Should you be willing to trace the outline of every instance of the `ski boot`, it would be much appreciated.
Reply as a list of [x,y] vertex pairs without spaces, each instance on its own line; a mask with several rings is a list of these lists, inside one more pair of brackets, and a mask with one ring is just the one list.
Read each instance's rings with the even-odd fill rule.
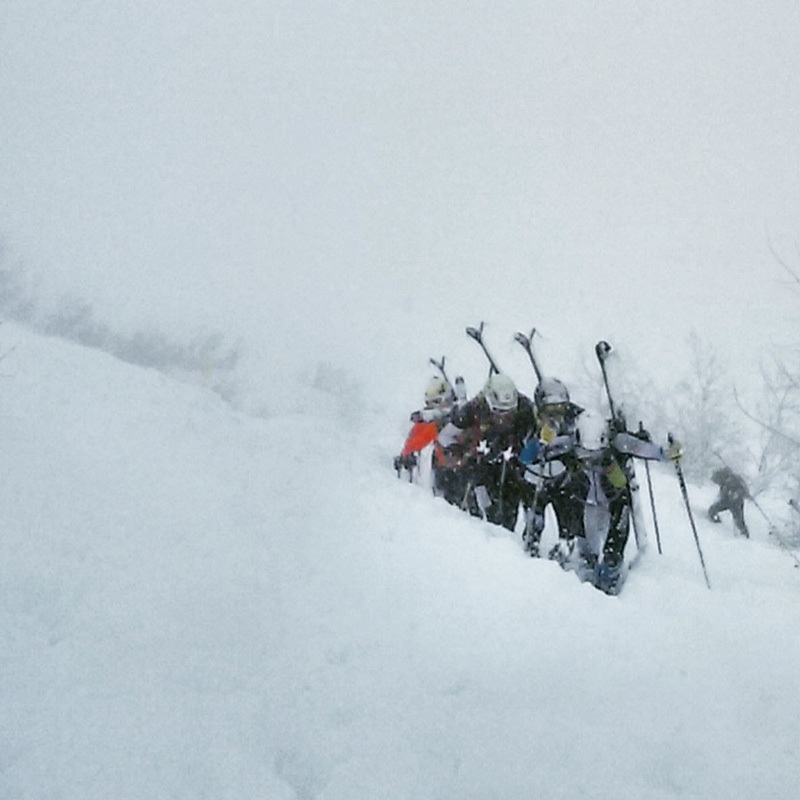
[[532,538],[532,537],[523,535],[523,547],[525,552],[532,558],[538,558],[540,555],[539,541]]
[[537,514],[533,508],[527,507],[524,510],[524,526],[522,532],[522,542],[524,551],[529,554],[532,558],[538,558],[540,554],[540,543],[544,522],[543,516]]
[[570,562],[574,549],[574,539],[560,539],[551,549],[548,554],[549,559],[555,561],[564,569],[569,569],[571,565]]
[[596,566],[594,585],[600,590],[609,595],[617,595],[621,591],[623,579],[622,571],[623,561],[621,560],[616,563],[604,561],[599,562]]
[[579,579],[583,582],[589,581],[595,583],[595,575],[597,567],[597,556],[592,553],[584,553],[579,556],[575,571]]

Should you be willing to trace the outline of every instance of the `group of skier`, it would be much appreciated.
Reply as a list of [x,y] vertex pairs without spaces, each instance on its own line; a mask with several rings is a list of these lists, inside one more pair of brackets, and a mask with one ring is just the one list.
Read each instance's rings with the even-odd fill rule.
[[[413,424],[400,455],[395,458],[395,469],[412,471],[417,465],[420,452],[432,445],[432,483],[435,494],[474,515],[515,532],[522,512],[522,543],[530,556],[539,557],[548,505],[552,507],[558,530],[557,542],[546,554],[608,594],[616,594],[622,585],[624,556],[634,510],[632,491],[636,488],[632,458],[678,461],[682,454],[680,444],[672,440],[664,448],[653,442],[646,430],[628,431],[623,415],[613,407],[610,420],[574,404],[563,381],[542,375],[532,351],[529,338],[517,333],[517,340],[526,347],[538,379],[532,399],[519,391],[511,377],[499,370],[482,341],[482,329],[467,328],[467,333],[480,343],[490,362],[490,374],[480,393],[468,400],[462,378],[451,384],[444,370],[444,362],[434,362],[440,373],[429,381],[425,391],[424,407],[410,416]],[[608,351],[596,350],[602,364]]]

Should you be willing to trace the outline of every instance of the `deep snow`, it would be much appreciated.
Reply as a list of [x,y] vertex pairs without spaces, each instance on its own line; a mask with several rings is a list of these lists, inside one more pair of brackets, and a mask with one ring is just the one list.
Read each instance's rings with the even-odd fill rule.
[[736,538],[730,520],[716,527],[701,517],[714,489],[689,486],[713,590],[707,590],[675,477],[665,464],[653,469],[664,555],[652,547],[630,576],[620,597],[607,597],[549,562],[528,559],[512,535],[466,516],[392,473],[391,457],[399,446],[379,414],[365,409],[356,421],[339,412],[331,395],[299,413],[262,418],[241,412],[207,389],[118,361],[102,353],[6,324],[2,420],[5,467],[0,487],[4,536],[0,565],[3,692],[0,698],[0,797],[5,798],[372,798],[793,798],[800,778],[800,572],[749,507],[752,541]]

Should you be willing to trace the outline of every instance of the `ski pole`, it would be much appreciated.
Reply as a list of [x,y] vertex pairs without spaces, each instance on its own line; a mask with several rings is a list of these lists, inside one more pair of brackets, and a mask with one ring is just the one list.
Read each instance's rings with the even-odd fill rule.
[[505,509],[504,494],[508,460],[504,457],[501,469],[501,473],[499,490],[498,509],[498,515],[499,523],[502,525]]
[[[662,555],[661,541],[653,489],[651,475],[649,466],[649,462],[645,458],[644,462],[648,487],[650,501],[656,539],[657,543],[658,553]],[[643,425],[640,420],[639,427],[641,432],[643,429]]]
[[412,453],[405,457],[399,456],[394,459],[394,465],[398,479],[401,479],[403,470],[407,470],[409,482],[413,482],[414,469],[418,466],[418,460],[416,454]]
[[468,504],[470,493],[472,492],[473,486],[472,481],[469,481],[466,486],[465,492],[460,505],[461,510],[468,511],[469,506]]
[[778,532],[777,529],[773,529],[769,532],[774,535],[779,544],[795,562],[795,568],[800,568],[800,561],[795,553]]
[[[792,558],[795,563],[795,568],[800,568],[800,561],[798,558],[779,533],[777,528],[754,498],[750,496],[750,500],[767,522],[769,527],[769,534],[774,535],[779,544]],[[789,504],[796,510],[800,511],[793,500],[789,500]]]
[[[674,463],[679,483],[690,522],[692,528],[704,575],[706,584],[709,589],[711,588],[702,551],[696,526],[692,512],[685,480],[678,459],[674,459]],[[668,434],[668,440],[671,445],[674,441],[673,434]]]
[[504,497],[507,478],[509,460],[513,457],[512,447],[510,445],[506,450],[501,453],[502,462],[499,493],[499,499],[498,516],[502,526],[505,510],[505,499]]
[[753,504],[768,524],[770,535],[776,528],[776,527],[760,505],[758,503],[751,495],[748,495],[748,498]]
[[650,472],[649,463],[645,460],[645,468],[652,513],[657,544],[658,553],[662,555],[662,551],[658,521],[651,476]]
[[[531,538],[533,534],[533,528],[535,524],[535,517],[541,485],[541,483],[538,479],[534,484],[534,493],[532,502],[529,508],[526,512],[525,526],[523,532],[523,540],[528,553],[532,555],[531,542]],[[538,555],[538,541],[536,544]]]
[[461,509],[471,514],[470,503],[470,495],[475,502],[475,506],[484,522],[487,519],[485,511],[481,506],[476,489],[476,480],[474,474],[467,483],[466,489],[461,504]]

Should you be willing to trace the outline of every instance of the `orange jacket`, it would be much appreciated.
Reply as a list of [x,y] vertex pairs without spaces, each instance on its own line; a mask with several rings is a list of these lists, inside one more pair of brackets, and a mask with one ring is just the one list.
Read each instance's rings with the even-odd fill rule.
[[442,447],[437,441],[439,429],[439,425],[435,422],[415,422],[408,435],[401,454],[403,458],[410,454],[419,452],[431,443],[435,443],[435,455],[437,467],[442,464],[443,456]]

